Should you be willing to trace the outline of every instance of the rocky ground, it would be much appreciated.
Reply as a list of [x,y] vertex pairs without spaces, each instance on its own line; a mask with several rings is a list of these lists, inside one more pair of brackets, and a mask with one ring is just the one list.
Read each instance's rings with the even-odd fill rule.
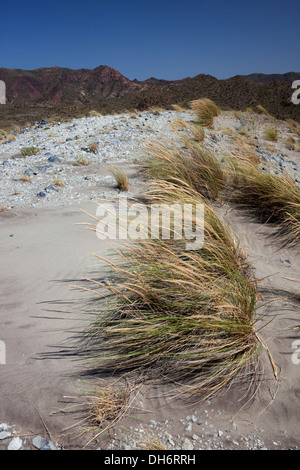
[[[177,136],[169,124],[176,119],[178,113],[165,111],[160,113],[145,112],[138,114],[131,114],[88,117],[50,126],[46,121],[25,129],[18,134],[13,136],[14,140],[5,139],[0,147],[0,204],[8,208],[35,207],[53,207],[77,204],[88,198],[94,200],[116,193],[114,186],[114,179],[107,169],[113,164],[125,166],[130,178],[130,171],[137,159],[145,154],[144,144],[150,140],[157,140],[162,138],[173,139]],[[21,158],[21,152],[24,147],[34,147],[39,149],[38,154]],[[134,193],[136,182],[132,182],[129,195]],[[181,113],[183,118],[191,120],[191,115],[187,113]],[[91,151],[89,146],[94,143],[98,150]]]
[[[189,122],[195,118],[190,112],[161,111],[157,113],[148,112],[117,115],[88,117],[54,125],[50,125],[46,120],[24,129],[9,138],[4,139],[0,145],[0,204],[4,209],[34,207],[41,208],[63,206],[78,204],[86,199],[95,200],[115,193],[114,179],[109,172],[110,165],[117,164],[126,169],[128,175],[134,177],[130,190],[129,195],[135,194],[137,182],[135,168],[135,164],[140,157],[145,155],[144,143],[161,139],[178,140],[180,133],[186,130],[178,124],[179,136],[170,124],[180,118]],[[287,170],[296,181],[300,183],[299,166],[299,153],[285,144],[286,136],[293,135],[285,124],[277,121],[276,126],[280,129],[278,142],[269,143],[262,137],[263,128],[270,125],[264,117],[256,117],[255,121],[241,119],[230,113],[226,113],[217,119],[215,131],[207,133],[205,142],[208,148],[220,155],[231,147],[230,137],[227,133],[228,129],[245,129],[251,136],[257,138],[253,147],[261,159],[261,166],[271,166],[277,174]],[[36,155],[22,157],[21,152],[26,147],[34,147],[39,150]],[[91,151],[89,146],[95,142],[97,150]]]
[[[145,144],[150,141],[167,140],[177,141],[181,146],[185,146],[179,137],[187,131],[184,122],[195,120],[191,112],[164,111],[154,112],[145,111],[138,114],[87,117],[53,125],[43,121],[21,131],[12,137],[4,139],[0,146],[0,217],[17,217],[24,209],[39,210],[72,206],[80,207],[83,202],[114,196],[118,193],[114,179],[109,172],[110,165],[117,164],[127,172],[130,186],[129,195],[135,196],[148,184],[138,172],[138,160],[146,154]],[[269,436],[261,421],[246,423],[239,421],[218,402],[208,400],[203,404],[179,411],[171,408],[169,414],[165,412],[165,402],[160,410],[156,403],[156,412],[136,424],[129,422],[126,431],[120,426],[106,436],[104,442],[92,442],[96,448],[133,450],[141,447],[149,437],[159,440],[162,446],[169,449],[195,450],[208,449],[243,449],[298,448],[299,436],[291,435],[288,422],[281,424],[275,439]],[[239,150],[233,133],[243,137],[260,159],[262,169],[280,174],[286,170],[296,182],[300,184],[300,168],[299,139],[285,122],[273,121],[263,116],[253,116],[249,113],[239,114],[227,112],[217,118],[214,130],[206,131],[205,145],[220,158],[230,152],[235,152]],[[29,448],[54,450],[61,447],[59,442],[53,442],[47,433],[43,436],[24,432],[15,423],[5,421],[0,426],[0,449],[16,450]],[[297,269],[292,258],[275,251],[273,264],[283,269],[285,274]],[[265,126],[278,128],[278,141],[268,143],[263,135]],[[24,147],[35,147],[39,149],[36,155],[22,157],[21,152]],[[287,145],[287,137],[293,137],[295,145]],[[96,144],[97,150],[89,150],[92,143]],[[148,407],[150,402],[142,402],[141,406]],[[13,237],[11,230],[8,235]]]

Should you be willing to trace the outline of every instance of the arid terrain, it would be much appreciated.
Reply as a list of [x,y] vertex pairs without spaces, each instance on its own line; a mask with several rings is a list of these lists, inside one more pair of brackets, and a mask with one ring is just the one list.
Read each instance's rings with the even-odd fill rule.
[[[109,169],[115,163],[129,176],[128,197],[141,197],[151,184],[141,170],[141,160],[147,153],[145,145],[151,142],[171,141],[183,149],[195,116],[191,109],[153,109],[113,115],[76,118],[61,123],[47,122],[26,127],[9,139],[5,135],[0,146],[0,256],[1,262],[0,339],[6,344],[6,364],[0,364],[0,449],[6,449],[14,438],[19,438],[23,449],[37,448],[33,441],[38,435],[62,449],[139,449],[164,448],[173,450],[242,449],[300,449],[299,421],[300,365],[294,360],[299,333],[300,258],[299,246],[286,247],[275,237],[273,224],[262,223],[230,202],[216,203],[216,211],[225,219],[248,256],[247,260],[253,269],[261,299],[258,303],[256,315],[262,328],[259,332],[268,349],[261,347],[254,396],[245,374],[243,382],[235,380],[223,395],[213,395],[201,402],[201,397],[186,398],[173,396],[176,383],[161,384],[160,379],[150,381],[138,374],[126,374],[119,378],[112,369],[106,376],[90,375],[91,359],[77,342],[98,308],[97,295],[75,288],[84,284],[84,277],[108,284],[111,272],[105,260],[93,258],[92,253],[111,259],[110,244],[102,241],[82,223],[90,223],[96,214],[96,201],[117,198],[119,191]],[[220,161],[228,155],[244,156],[248,153],[258,158],[260,171],[278,175],[287,174],[300,187],[300,140],[297,125],[263,114],[225,110],[215,118],[213,129],[206,128],[203,144]],[[90,405],[99,388],[120,383],[127,386],[129,398],[114,426],[109,418],[101,428],[91,421]],[[268,140],[265,134],[266,128],[277,129],[276,139]],[[35,154],[22,156],[22,148],[38,148]],[[130,87],[146,91],[147,85],[130,83]],[[167,84],[168,94],[175,85]],[[263,86],[252,82],[249,88]]]

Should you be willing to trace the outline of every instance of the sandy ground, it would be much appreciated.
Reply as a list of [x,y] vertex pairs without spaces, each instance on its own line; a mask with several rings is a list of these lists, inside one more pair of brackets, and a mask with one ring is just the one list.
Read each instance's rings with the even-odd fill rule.
[[[74,224],[90,221],[80,208],[95,214],[95,206],[88,202],[76,207],[20,210],[0,214],[0,283],[1,287],[0,308],[0,339],[6,344],[6,364],[0,364],[0,421],[12,425],[17,435],[23,436],[24,448],[32,449],[31,438],[38,434],[51,438],[65,449],[81,449],[94,434],[82,433],[82,423],[73,428],[84,416],[80,407],[72,406],[85,401],[85,391],[91,383],[82,376],[83,364],[73,355],[74,337],[86,326],[88,319],[84,313],[90,296],[71,286],[79,284],[82,277],[106,277],[105,266],[91,256],[91,251],[107,256],[108,245],[99,241],[93,232]],[[261,331],[261,335],[267,343],[277,367],[279,380],[275,380],[268,356],[262,349],[261,364],[264,371],[259,389],[253,400],[247,403],[238,400],[241,395],[241,385],[235,384],[225,396],[200,403],[188,403],[180,399],[172,400],[168,398],[169,388],[146,383],[139,391],[129,417],[125,417],[111,434],[103,435],[93,441],[88,448],[124,448],[125,443],[134,448],[148,431],[153,431],[171,448],[180,447],[185,438],[189,439],[194,448],[239,449],[243,448],[294,449],[300,446],[299,408],[300,388],[300,364],[293,363],[294,341],[299,339],[299,302],[300,254],[295,250],[282,249],[277,241],[270,238],[271,228],[259,225],[226,206],[221,210],[249,252],[249,259],[255,270],[256,277],[261,280],[260,290],[265,299],[258,314],[264,315],[261,324],[268,323]],[[8,442],[0,440],[0,449],[6,448]]]

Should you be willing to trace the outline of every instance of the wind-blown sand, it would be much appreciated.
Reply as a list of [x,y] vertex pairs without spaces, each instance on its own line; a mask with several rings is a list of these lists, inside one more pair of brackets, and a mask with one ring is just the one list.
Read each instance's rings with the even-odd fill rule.
[[[108,276],[103,265],[89,254],[96,251],[106,257],[108,248],[94,233],[74,224],[91,221],[79,208],[95,213],[95,207],[91,202],[65,208],[32,208],[0,213],[0,281],[1,289],[0,312],[0,338],[6,345],[6,365],[0,365],[0,422],[8,423],[23,440],[23,448],[32,448],[31,438],[38,434],[51,438],[65,449],[82,448],[94,434],[81,434],[82,427],[71,427],[83,418],[79,404],[85,401],[85,389],[89,389],[89,380],[83,381],[84,364],[73,355],[74,337],[87,326],[88,320],[84,313],[90,295],[72,287],[79,284],[82,277]],[[277,241],[269,237],[272,228],[253,222],[233,209],[223,207],[222,212],[249,253],[249,260],[254,268],[256,277],[261,280],[260,290],[266,300],[262,304],[263,323],[270,320],[260,333],[267,343],[277,367],[279,381],[275,380],[267,353],[262,350],[261,359],[264,370],[263,379],[254,400],[246,404],[239,402],[241,387],[236,383],[225,396],[190,405],[182,400],[170,401],[167,396],[168,387],[161,387],[157,384],[145,384],[138,394],[131,414],[134,418],[125,417],[115,429],[114,434],[101,436],[90,444],[95,448],[133,448],[147,431],[154,431],[169,448],[188,448],[189,441],[194,449],[241,449],[260,448],[277,449],[296,448],[300,446],[299,409],[300,387],[300,365],[292,362],[293,344],[299,337],[299,303],[300,255],[296,250],[282,249]],[[0,441],[0,449],[7,447],[7,441]]]

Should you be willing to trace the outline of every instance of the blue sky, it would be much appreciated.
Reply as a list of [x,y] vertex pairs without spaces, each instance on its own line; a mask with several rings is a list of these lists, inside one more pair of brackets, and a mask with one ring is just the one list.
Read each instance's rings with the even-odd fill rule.
[[246,1],[226,0],[159,0],[122,0],[109,1],[95,0],[50,1],[0,0],[0,67],[31,69],[54,66],[73,68],[94,68],[100,65],[107,65],[116,69],[128,78],[142,80],[153,76],[166,79],[177,79],[204,73],[220,78],[226,78],[239,74],[247,74],[255,72],[268,73],[300,72],[300,0],[250,0]]

